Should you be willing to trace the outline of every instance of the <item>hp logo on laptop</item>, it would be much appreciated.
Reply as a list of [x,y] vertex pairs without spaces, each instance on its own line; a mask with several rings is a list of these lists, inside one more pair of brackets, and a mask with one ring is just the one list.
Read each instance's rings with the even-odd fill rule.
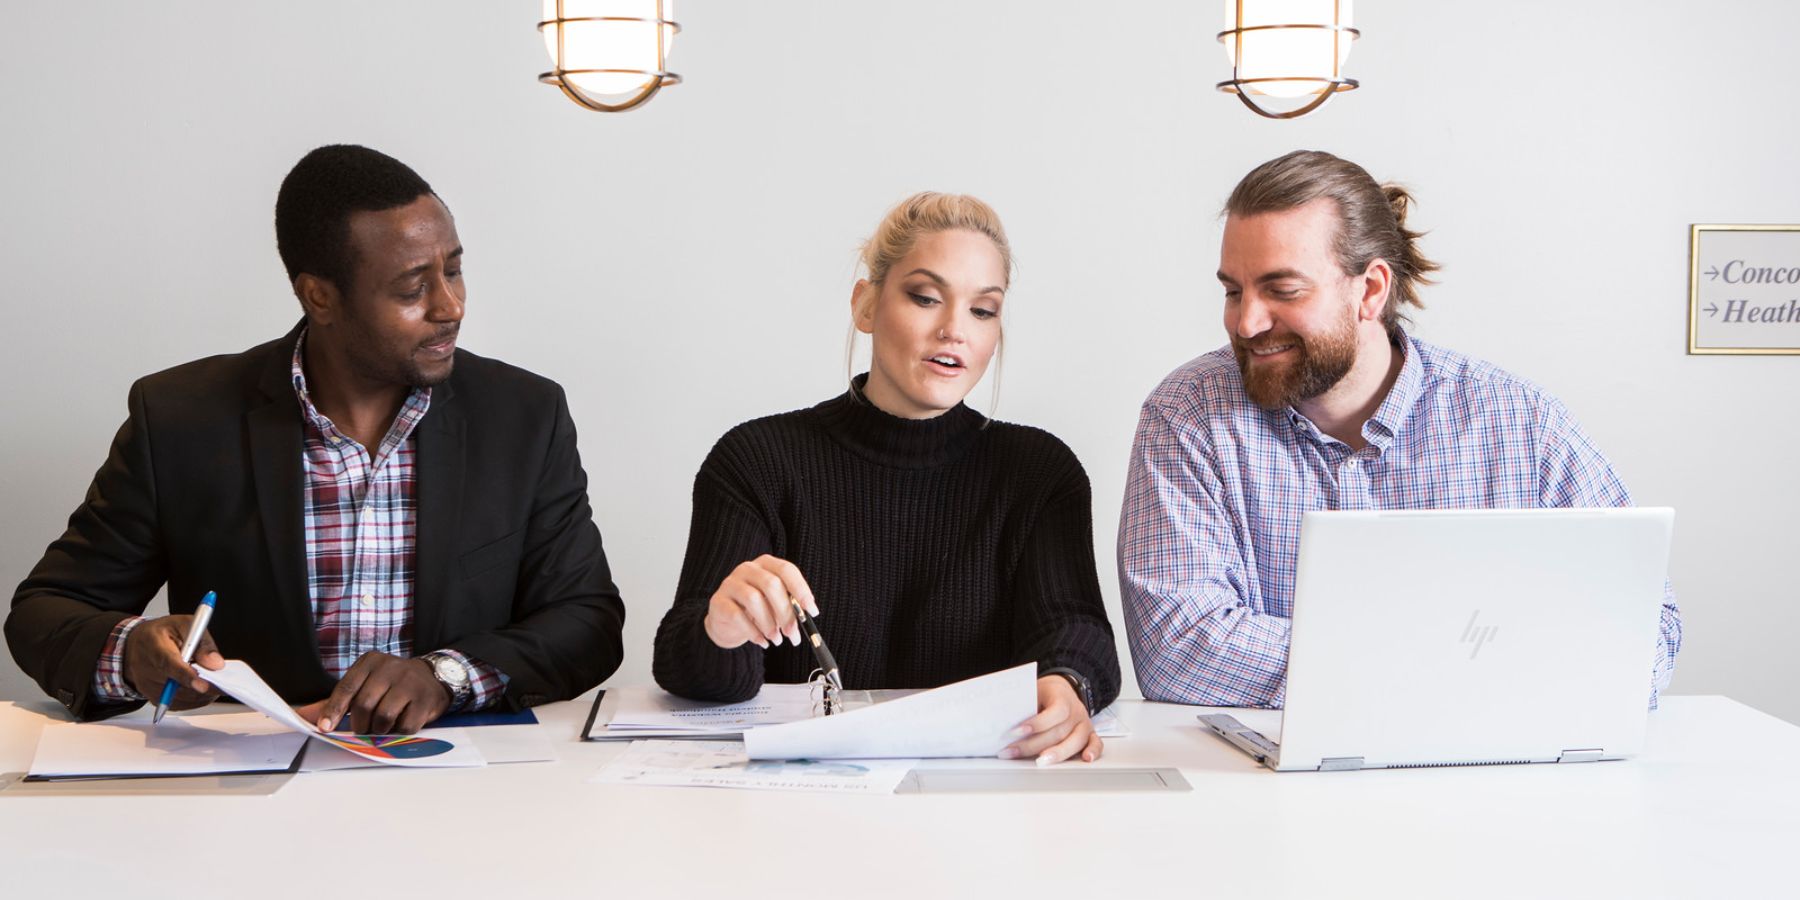
[[1493,641],[1497,637],[1498,626],[1488,625],[1476,625],[1480,610],[1476,609],[1472,615],[1460,639],[1460,643],[1472,643],[1473,647],[1469,659],[1474,660],[1484,644]]

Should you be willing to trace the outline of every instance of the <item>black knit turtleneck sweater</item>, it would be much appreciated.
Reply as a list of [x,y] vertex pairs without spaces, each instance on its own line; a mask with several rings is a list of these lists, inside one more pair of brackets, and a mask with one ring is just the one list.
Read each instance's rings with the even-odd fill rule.
[[819,607],[818,627],[839,663],[847,688],[929,688],[1035,660],[1041,672],[1067,667],[1089,680],[1096,709],[1114,701],[1121,685],[1118,661],[1095,570],[1089,482],[1076,457],[1062,442],[1040,429],[986,420],[964,404],[927,421],[896,418],[849,392],[815,407],[751,421],[731,430],[715,445],[696,477],[690,535],[675,602],[658,627],[652,666],[657,683],[678,696],[725,702],[748,699],[766,682],[801,683],[816,666],[810,650],[785,644],[765,650],[751,644],[724,651],[703,632],[710,598],[734,567],[766,553],[795,563],[813,590]]

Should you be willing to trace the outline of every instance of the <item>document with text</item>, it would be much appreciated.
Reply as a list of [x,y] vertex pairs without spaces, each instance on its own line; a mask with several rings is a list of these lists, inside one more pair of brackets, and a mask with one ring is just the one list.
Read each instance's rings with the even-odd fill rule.
[[610,689],[602,702],[601,715],[611,716],[597,721],[589,736],[616,739],[699,737],[735,738],[750,728],[808,718],[813,710],[812,686],[808,684],[765,684],[754,698],[739,703],[719,704],[683,699],[654,688],[634,687]]
[[1037,713],[1036,663],[1028,663],[1002,671],[837,714],[754,728],[744,734],[745,750],[751,759],[848,759],[972,757],[994,756],[1012,741],[1008,733]]
[[740,741],[643,740],[633,742],[628,749],[589,779],[595,783],[730,788],[760,790],[822,792],[844,794],[892,794],[911,769],[915,759],[854,760],[750,760]]

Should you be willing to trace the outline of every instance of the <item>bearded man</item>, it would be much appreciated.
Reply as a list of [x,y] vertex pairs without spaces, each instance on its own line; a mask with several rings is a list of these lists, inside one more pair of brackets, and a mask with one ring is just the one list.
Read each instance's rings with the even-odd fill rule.
[[[1627,489],[1563,404],[1536,385],[1482,362],[1408,336],[1401,307],[1421,307],[1417,289],[1438,266],[1418,251],[1419,233],[1405,228],[1410,195],[1400,186],[1379,184],[1360,166],[1327,153],[1299,150],[1259,166],[1238,183],[1228,201],[1218,277],[1225,289],[1224,320],[1231,344],[1175,369],[1144,402],[1136,431],[1118,541],[1123,606],[1138,682],[1146,699],[1206,705],[1280,707],[1284,701],[1300,520],[1307,511],[1630,506]],[[1668,682],[1681,641],[1681,617],[1666,583],[1659,640],[1648,649],[1650,705]]]

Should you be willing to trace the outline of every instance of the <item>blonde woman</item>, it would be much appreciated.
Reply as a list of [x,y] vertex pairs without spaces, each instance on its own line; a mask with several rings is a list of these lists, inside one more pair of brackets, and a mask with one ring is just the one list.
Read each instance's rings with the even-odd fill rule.
[[862,251],[867,274],[851,291],[852,325],[871,339],[871,366],[845,393],[816,406],[748,422],[731,430],[715,445],[696,477],[692,526],[676,599],[657,631],[653,670],[659,684],[674,695],[733,702],[752,697],[764,682],[802,683],[814,667],[787,598],[796,597],[813,616],[850,689],[933,687],[1031,661],[1038,665],[1038,715],[1021,724],[1002,756],[1051,763],[1075,757],[1091,761],[1103,751],[1089,716],[1117,698],[1120,670],[1095,571],[1088,478],[1070,449],[1046,431],[989,420],[963,403],[999,349],[1012,255],[994,210],[973,197],[921,192],[891,210]]

